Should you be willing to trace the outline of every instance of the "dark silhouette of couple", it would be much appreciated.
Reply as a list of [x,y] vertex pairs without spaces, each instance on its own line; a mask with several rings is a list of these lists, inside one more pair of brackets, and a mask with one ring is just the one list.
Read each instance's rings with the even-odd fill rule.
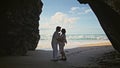
[[[53,59],[52,59],[53,61],[63,60],[63,61],[66,61],[67,59],[64,50],[65,43],[67,43],[67,40],[66,40],[66,30],[63,27],[61,31],[61,27],[59,26],[56,27],[56,31],[53,33],[53,36],[52,36],[52,41],[51,41],[52,49],[53,49]],[[62,55],[60,57],[58,56],[58,52]],[[59,51],[58,51],[58,46],[59,46]],[[60,51],[60,52],[59,51]]]

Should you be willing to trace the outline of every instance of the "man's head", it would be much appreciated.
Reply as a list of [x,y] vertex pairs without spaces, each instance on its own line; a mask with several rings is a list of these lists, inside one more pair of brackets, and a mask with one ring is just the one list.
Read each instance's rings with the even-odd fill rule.
[[60,25],[59,27],[58,25],[56,28],[56,32],[57,30],[59,32],[61,29]]

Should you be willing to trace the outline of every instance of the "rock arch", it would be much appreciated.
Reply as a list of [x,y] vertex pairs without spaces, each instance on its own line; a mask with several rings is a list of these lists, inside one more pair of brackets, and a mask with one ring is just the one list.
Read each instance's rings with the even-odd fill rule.
[[[43,3],[42,4],[41,0],[0,0],[0,35],[0,55],[25,55],[28,50],[35,50],[36,47],[39,39],[40,37],[38,28],[39,24],[38,25],[39,17],[40,13],[41,15]],[[120,26],[119,24],[120,20],[120,16],[119,7],[120,2],[116,2],[117,4],[118,5],[111,3],[113,4],[109,4],[112,2],[119,1],[119,0],[84,0],[77,0],[81,3],[88,3],[91,7],[95,13],[99,20],[101,25],[103,28],[108,37],[112,43],[114,48],[118,51],[120,52],[120,30],[119,32]],[[113,9],[109,6],[111,6],[115,9]]]

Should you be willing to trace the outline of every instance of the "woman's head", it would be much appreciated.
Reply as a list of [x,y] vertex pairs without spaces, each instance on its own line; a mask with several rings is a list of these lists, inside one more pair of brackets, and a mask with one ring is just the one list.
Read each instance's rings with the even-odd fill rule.
[[60,31],[64,34],[66,33],[66,30],[64,28]]

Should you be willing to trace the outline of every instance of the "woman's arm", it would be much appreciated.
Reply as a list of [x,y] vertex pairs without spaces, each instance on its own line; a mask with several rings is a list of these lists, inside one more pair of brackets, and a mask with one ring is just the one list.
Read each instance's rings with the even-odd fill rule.
[[65,39],[64,37],[65,40],[66,45],[67,44],[67,40],[65,35]]

